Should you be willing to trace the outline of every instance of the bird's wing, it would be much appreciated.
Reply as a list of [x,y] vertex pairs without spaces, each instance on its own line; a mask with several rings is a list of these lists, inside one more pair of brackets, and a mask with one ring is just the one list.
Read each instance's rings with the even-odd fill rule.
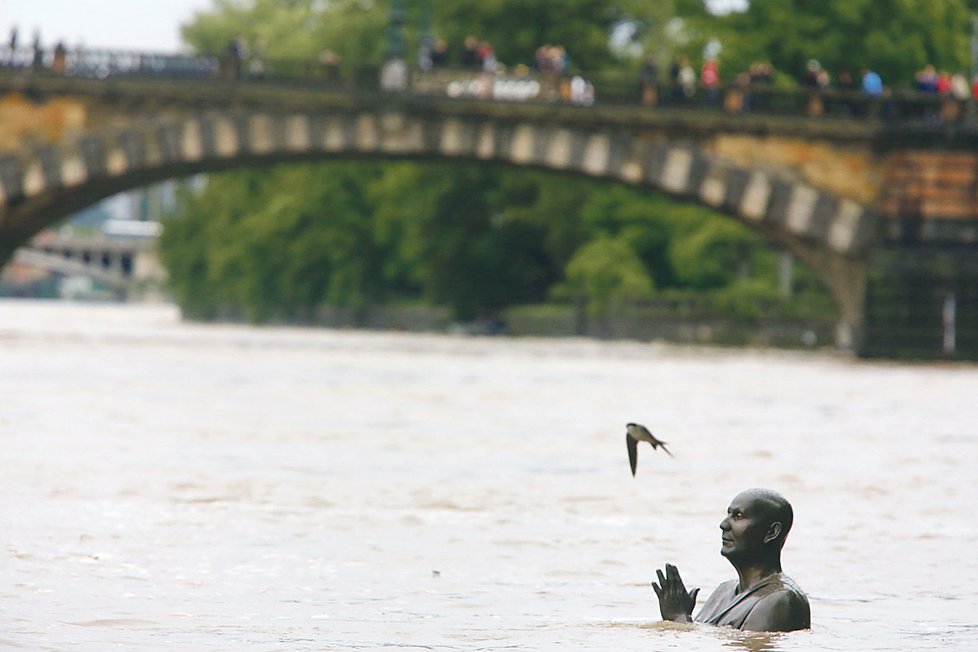
[[630,465],[633,476],[636,474],[637,462],[637,445],[638,441],[626,432],[626,440]]

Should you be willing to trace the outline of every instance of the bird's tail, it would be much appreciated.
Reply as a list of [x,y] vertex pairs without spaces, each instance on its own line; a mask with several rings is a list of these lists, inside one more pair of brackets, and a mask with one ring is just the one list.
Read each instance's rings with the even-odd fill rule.
[[674,457],[674,456],[668,449],[665,445],[665,442],[659,441],[659,446],[663,448],[664,452],[665,452],[671,456],[669,457]]

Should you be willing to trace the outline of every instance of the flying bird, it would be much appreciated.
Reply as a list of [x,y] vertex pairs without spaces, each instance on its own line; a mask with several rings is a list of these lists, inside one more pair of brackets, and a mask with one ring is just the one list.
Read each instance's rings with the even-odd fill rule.
[[643,441],[650,443],[654,450],[660,446],[668,454],[672,457],[672,453],[667,449],[664,442],[658,439],[643,425],[629,422],[626,426],[626,440],[630,465],[633,476],[636,474],[637,462],[637,454],[638,442]]

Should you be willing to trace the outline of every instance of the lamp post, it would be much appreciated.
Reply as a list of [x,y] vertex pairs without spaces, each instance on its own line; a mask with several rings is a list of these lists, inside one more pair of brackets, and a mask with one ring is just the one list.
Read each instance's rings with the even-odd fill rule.
[[421,34],[419,52],[419,68],[425,71],[429,70],[433,67],[432,54],[434,43],[434,39],[432,31],[432,23],[431,4],[430,0],[419,0],[420,10],[420,18]]
[[391,0],[390,16],[387,31],[387,50],[384,63],[381,70],[380,83],[381,90],[387,92],[402,92],[407,90],[408,82],[408,69],[404,58],[405,46],[403,31],[405,13],[404,6],[404,0]]
[[387,31],[387,46],[386,59],[403,58],[405,53],[405,47],[403,31],[405,14],[404,4],[404,0],[390,0],[390,10],[389,21]]
[[978,76],[978,14],[973,13],[971,16],[971,32],[970,45],[971,67],[970,71],[971,75],[969,82],[973,84]]
[[976,108],[976,100],[974,92],[975,86],[978,81],[978,13],[972,13],[970,21],[971,30],[970,43],[970,75],[968,80],[969,90],[968,99],[966,103],[966,115],[968,120],[974,121],[978,112]]

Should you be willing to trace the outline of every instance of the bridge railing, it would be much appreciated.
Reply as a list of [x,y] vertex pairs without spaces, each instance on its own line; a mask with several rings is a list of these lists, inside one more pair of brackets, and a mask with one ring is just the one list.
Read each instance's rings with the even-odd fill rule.
[[[618,72],[603,72],[561,76],[530,71],[490,73],[474,70],[441,68],[426,72],[412,71],[408,92],[420,96],[519,102],[543,102],[590,106],[594,104],[689,109],[712,112],[835,118],[849,120],[956,122],[969,114],[970,103],[949,96],[896,91],[877,98],[843,90],[779,89],[767,84],[731,84],[712,89],[697,86],[689,92],[677,85],[659,84],[650,96],[637,75]],[[94,79],[121,78],[219,79],[238,84],[262,84],[350,92],[379,93],[380,66],[345,63],[329,56],[322,59],[246,59],[238,62],[225,55],[168,54],[110,50],[71,50],[59,52],[0,46],[0,69],[28,75],[58,75]]]
[[25,47],[13,49],[5,46],[0,48],[0,65],[9,70],[17,70],[39,74],[56,74],[77,77],[104,79],[110,77],[136,76],[186,78],[212,78],[218,70],[217,57],[118,50],[91,49],[77,49],[60,52],[53,50],[36,51]]
[[637,105],[642,104],[652,107],[694,109],[731,113],[754,113],[768,115],[819,117],[859,120],[910,121],[918,120],[952,122],[962,118],[967,114],[968,102],[946,95],[928,94],[904,90],[888,91],[883,97],[870,97],[859,91],[850,91],[832,88],[815,90],[805,88],[785,89],[762,83],[746,85],[731,83],[709,89],[697,84],[689,93],[679,84],[660,83],[656,85],[651,100],[640,80],[634,76],[617,72],[591,74],[588,78],[595,88],[596,102],[603,104]]
[[240,83],[286,84],[350,90],[378,90],[379,66],[304,59],[245,60],[238,62],[231,61],[226,55],[165,54],[133,51],[96,49],[68,50],[61,55],[49,50],[36,52],[31,48],[22,47],[12,50],[7,46],[0,46],[0,69],[21,74],[97,79],[125,78],[219,79]]

